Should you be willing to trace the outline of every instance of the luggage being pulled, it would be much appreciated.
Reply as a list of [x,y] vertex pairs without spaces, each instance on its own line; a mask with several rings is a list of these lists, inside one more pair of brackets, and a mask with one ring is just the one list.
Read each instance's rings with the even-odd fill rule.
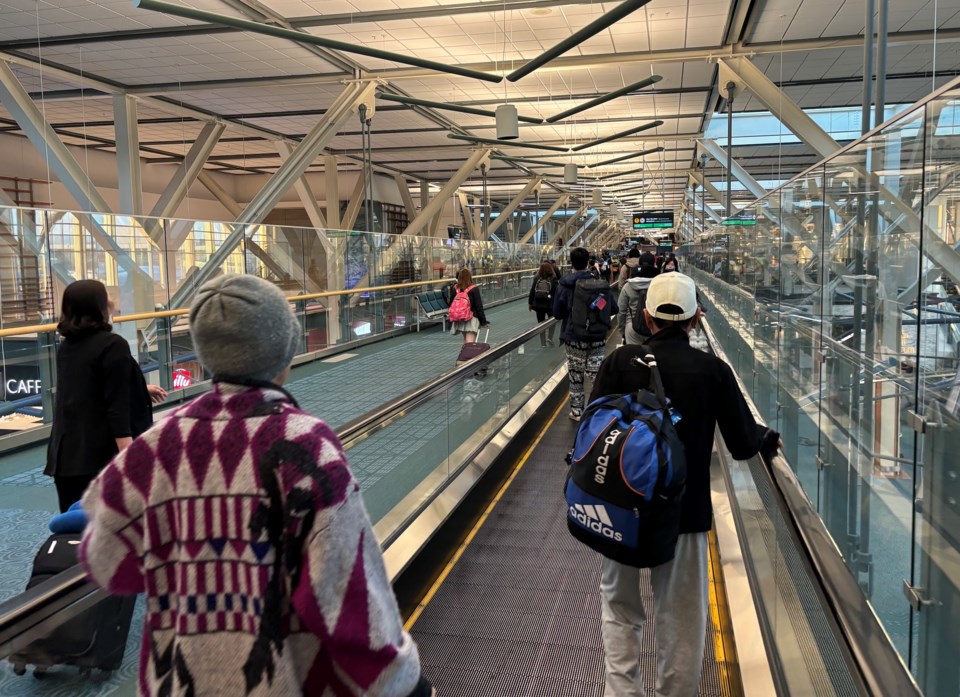
[[[77,666],[84,675],[95,669],[101,672],[101,677],[108,678],[112,672],[120,667],[124,653],[136,599],[132,596],[124,597],[110,596],[63,624],[53,629],[49,635],[36,640],[19,652],[8,657],[15,673],[23,676],[28,666],[34,666],[34,675],[39,678],[51,667],[59,665]],[[51,534],[36,554],[30,579],[27,585],[28,589],[77,564],[77,551],[83,534],[77,533]]]
[[490,344],[485,342],[489,340],[489,328],[487,328],[485,333],[484,342],[465,342],[462,346],[457,358],[456,363],[458,367],[490,350]]

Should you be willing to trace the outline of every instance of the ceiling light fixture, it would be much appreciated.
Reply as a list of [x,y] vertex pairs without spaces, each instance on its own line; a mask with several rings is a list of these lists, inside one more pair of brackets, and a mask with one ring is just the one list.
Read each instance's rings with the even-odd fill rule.
[[[513,83],[526,76],[595,35],[647,4],[651,0],[627,0],[614,9],[606,13],[566,39],[562,41],[508,75],[506,79]],[[142,1],[155,2],[159,0],[140,0]]]
[[576,164],[565,164],[564,167],[563,182],[567,184],[573,184],[577,183],[578,177],[578,169]]
[[515,105],[511,104],[499,104],[495,111],[497,140],[516,140],[519,136],[518,113]]

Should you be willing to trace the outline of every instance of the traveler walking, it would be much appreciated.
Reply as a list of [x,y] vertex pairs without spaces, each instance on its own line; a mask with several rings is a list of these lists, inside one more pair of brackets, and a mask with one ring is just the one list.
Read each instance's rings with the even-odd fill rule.
[[585,248],[579,247],[570,251],[570,262],[574,270],[558,282],[558,287],[553,306],[553,316],[562,322],[560,340],[566,347],[568,370],[570,407],[569,418],[579,422],[584,406],[585,380],[593,381],[603,360],[606,335],[612,325],[611,318],[617,311],[617,304],[606,282],[598,279],[587,268],[591,256]]
[[617,317],[622,344],[641,344],[652,335],[645,322],[643,313],[644,305],[650,283],[659,273],[653,265],[643,265],[634,269],[634,276],[622,285],[618,300],[619,310]]
[[473,284],[472,275],[469,269],[464,266],[457,275],[457,282],[453,289],[454,295],[448,311],[448,318],[451,322],[451,334],[461,333],[464,337],[464,343],[474,343],[480,328],[489,326],[485,314],[479,288]]
[[[617,349],[602,363],[590,400],[604,395],[629,393],[648,386],[651,375],[643,360],[648,351],[655,355],[665,392],[679,418],[675,429],[685,451],[687,478],[680,511],[680,532],[674,559],[651,569],[656,625],[657,697],[696,697],[699,688],[707,618],[707,534],[712,524],[709,469],[714,433],[717,425],[728,449],[735,459],[748,459],[759,452],[769,457],[780,444],[778,433],[755,422],[728,364],[689,345],[688,334],[700,316],[693,279],[679,273],[667,273],[652,279],[647,292],[644,316],[652,334],[645,346],[629,345]],[[646,612],[641,599],[638,568],[602,558],[602,634],[605,652],[605,697],[638,697],[644,694],[638,661]]]
[[620,270],[620,274],[618,278],[619,286],[621,290],[625,287],[626,282],[630,279],[633,274],[634,270],[638,268],[640,264],[640,253],[639,249],[633,248],[628,252],[625,264]]
[[[552,317],[553,307],[553,301],[556,296],[559,280],[555,274],[553,266],[548,262],[543,262],[533,281],[528,299],[528,305],[529,311],[535,312],[538,324],[544,322],[548,317]],[[540,343],[542,347],[546,346],[549,340],[549,345],[553,346],[556,327],[556,323],[552,323],[547,331],[540,333]]]
[[54,478],[60,511],[64,512],[81,498],[88,485],[115,455],[153,424],[152,403],[163,402],[167,393],[157,385],[147,385],[139,365],[132,355],[126,339],[112,332],[110,321],[110,303],[105,286],[97,280],[79,280],[65,287],[57,330],[62,338],[56,357],[58,379],[55,392],[52,429],[47,451],[45,474]]
[[115,595],[147,594],[147,614],[137,693],[151,696],[176,694],[272,697],[307,695],[426,697],[432,690],[421,674],[416,645],[405,631],[365,506],[337,437],[324,422],[305,413],[282,387],[303,331],[280,289],[254,276],[225,275],[200,287],[189,313],[191,335],[201,363],[214,376],[212,389],[155,425],[118,456],[93,483],[82,501],[90,520],[80,548],[80,560],[95,582]]

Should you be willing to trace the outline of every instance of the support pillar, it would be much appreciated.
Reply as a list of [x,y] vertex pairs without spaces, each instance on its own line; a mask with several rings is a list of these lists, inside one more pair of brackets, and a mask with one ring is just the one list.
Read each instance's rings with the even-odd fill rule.
[[143,204],[138,132],[137,103],[134,97],[123,94],[113,94],[113,104],[117,167],[120,204],[118,212],[138,216],[143,214]]
[[441,211],[446,202],[481,163],[489,162],[490,148],[481,148],[473,151],[469,157],[435,197],[422,207],[420,213],[407,227],[403,232],[404,235],[415,235],[421,232],[432,221],[433,217]]
[[535,177],[530,180],[499,214],[496,220],[492,221],[488,226],[486,233],[486,238],[493,234],[506,222],[507,222],[520,205],[530,194],[539,187],[542,181],[542,177]]
[[[295,181],[294,186],[313,227],[317,229],[323,229],[327,228],[327,222],[304,173]],[[291,156],[294,149],[288,142],[282,140],[274,142],[282,162],[286,162]]]
[[537,222],[519,241],[520,244],[525,244],[535,237],[536,234],[562,206],[565,206],[569,199],[569,194],[561,194],[555,203],[539,218]]
[[326,189],[326,221],[328,226],[332,229],[339,229],[341,225],[340,214],[340,208],[338,166],[338,162],[336,157],[328,154],[324,159],[324,170]]

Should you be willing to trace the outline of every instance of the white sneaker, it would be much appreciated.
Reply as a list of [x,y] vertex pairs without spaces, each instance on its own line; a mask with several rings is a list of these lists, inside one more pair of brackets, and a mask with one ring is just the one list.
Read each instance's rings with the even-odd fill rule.
[[581,419],[581,415],[573,411],[569,412],[568,417],[572,420],[578,423]]

